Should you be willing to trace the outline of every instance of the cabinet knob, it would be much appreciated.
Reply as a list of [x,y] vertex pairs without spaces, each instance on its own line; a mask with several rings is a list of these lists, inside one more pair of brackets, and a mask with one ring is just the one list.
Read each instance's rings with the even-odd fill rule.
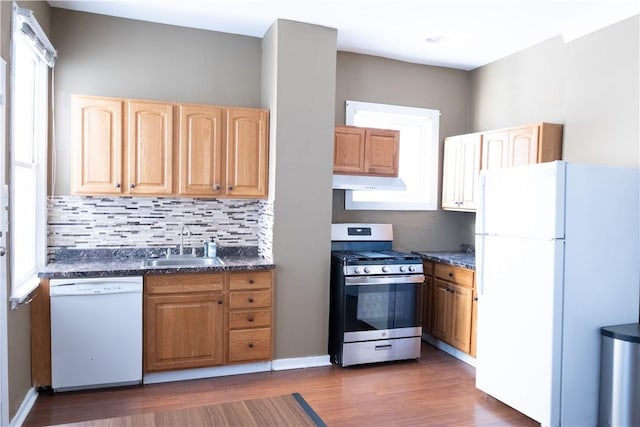
[[131,183],[130,186],[130,188],[135,188],[136,185],[133,183]]
[[254,284],[255,282],[253,278],[250,278],[248,281],[249,284]]
[[248,348],[253,348],[254,344],[252,343],[248,343]]
[[222,303],[223,305],[223,300],[218,300],[217,303],[221,305]]
[[233,190],[233,186],[229,185],[228,188],[229,191]]
[[254,302],[254,298],[250,297],[249,296],[248,301],[249,303],[253,303]]
[[453,272],[449,272],[448,275],[450,277],[454,277],[454,273]]
[[214,190],[220,190],[221,188],[222,187],[218,184],[217,184],[215,185],[214,186]]
[[247,320],[248,322],[252,322],[254,321],[254,317],[252,316],[248,316]]
[[115,183],[114,186],[116,188],[121,188],[121,184],[119,183]]

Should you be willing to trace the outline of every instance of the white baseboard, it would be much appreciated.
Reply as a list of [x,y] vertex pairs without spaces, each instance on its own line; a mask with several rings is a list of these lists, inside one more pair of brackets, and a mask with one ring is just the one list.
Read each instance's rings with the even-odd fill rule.
[[331,365],[329,355],[315,356],[294,358],[280,359],[269,362],[263,362],[247,364],[181,370],[144,374],[143,378],[143,384],[149,384],[207,378],[252,373],[270,371],[274,371],[318,367]]
[[10,427],[19,427],[23,424],[36,401],[38,396],[37,390],[33,387],[27,391],[24,399],[10,423]]
[[427,334],[423,334],[422,339],[432,345],[456,358],[472,366],[476,367],[476,359],[469,355],[432,336]]
[[322,356],[314,356],[293,358],[281,359],[274,360],[272,363],[272,370],[277,371],[283,370],[307,368],[325,366],[331,366],[329,355],[324,355]]
[[168,382],[187,380],[198,379],[217,377],[269,371],[272,370],[272,362],[261,362],[257,363],[202,368],[163,372],[145,374],[143,377],[143,384],[148,384]]

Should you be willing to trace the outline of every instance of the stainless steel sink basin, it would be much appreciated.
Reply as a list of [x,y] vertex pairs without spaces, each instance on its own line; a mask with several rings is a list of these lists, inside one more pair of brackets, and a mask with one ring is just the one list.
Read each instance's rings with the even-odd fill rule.
[[207,258],[186,256],[184,257],[174,256],[176,257],[160,258],[152,258],[144,260],[144,266],[149,267],[172,266],[190,267],[211,266],[222,266],[223,262],[218,258]]

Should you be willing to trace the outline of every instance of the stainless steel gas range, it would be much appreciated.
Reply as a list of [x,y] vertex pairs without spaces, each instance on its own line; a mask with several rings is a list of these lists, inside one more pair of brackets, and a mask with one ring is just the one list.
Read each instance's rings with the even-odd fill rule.
[[419,324],[418,311],[418,291],[424,280],[422,261],[419,256],[392,250],[393,233],[391,224],[332,224],[329,345],[329,354],[332,362],[344,366],[368,363],[420,358],[422,329]]

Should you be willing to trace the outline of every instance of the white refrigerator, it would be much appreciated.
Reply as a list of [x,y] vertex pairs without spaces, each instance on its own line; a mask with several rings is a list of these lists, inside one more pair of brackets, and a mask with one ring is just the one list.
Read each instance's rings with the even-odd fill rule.
[[640,301],[640,176],[638,169],[573,164],[558,161],[529,166],[483,171],[480,178],[480,201],[476,217],[476,257],[478,304],[476,382],[478,388],[546,426],[593,426],[597,425],[600,363],[600,326],[638,322]]

